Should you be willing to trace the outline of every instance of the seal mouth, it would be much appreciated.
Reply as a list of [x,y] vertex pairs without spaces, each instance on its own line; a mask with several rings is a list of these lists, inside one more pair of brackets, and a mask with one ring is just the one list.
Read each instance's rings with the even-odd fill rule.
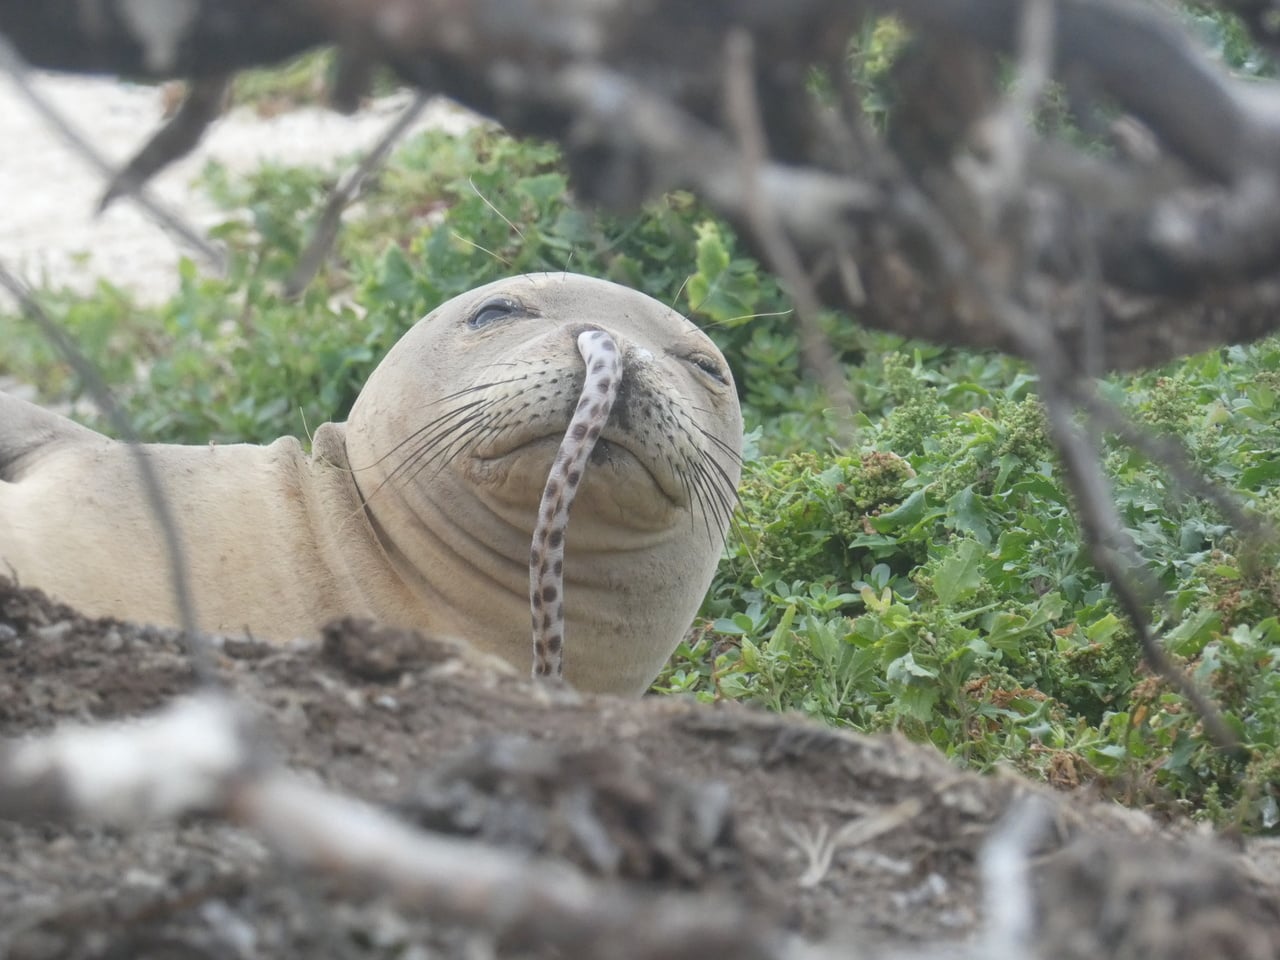
[[[638,471],[648,478],[650,485],[673,506],[685,509],[689,504],[685,490],[674,477],[664,478],[646,457],[640,455],[629,445],[625,436],[607,427],[598,440],[590,456],[587,474],[612,464],[615,469]],[[564,431],[559,431],[520,440],[475,456],[474,460],[483,467],[489,467],[511,457],[540,451],[545,447],[548,473],[556,453],[564,440]]]

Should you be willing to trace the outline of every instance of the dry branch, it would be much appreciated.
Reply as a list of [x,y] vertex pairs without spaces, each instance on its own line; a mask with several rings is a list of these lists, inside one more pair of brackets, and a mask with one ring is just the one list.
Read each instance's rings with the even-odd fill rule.
[[492,932],[508,943],[545,943],[589,955],[675,960],[720,955],[761,958],[782,956],[776,933],[728,905],[690,904],[627,891],[591,881],[568,867],[414,829],[368,803],[337,794],[262,762],[261,750],[253,748],[234,704],[218,695],[186,697],[147,719],[93,727],[67,727],[44,737],[0,745],[0,819],[104,823],[132,827],[198,814],[218,816],[251,829],[293,864],[337,877],[357,889],[386,890],[398,900],[441,919]]
[[159,129],[126,166],[110,182],[99,203],[99,212],[103,211],[116,199],[122,195],[135,193],[157,173],[171,163],[188,154],[198,144],[204,133],[221,112],[231,80],[228,75],[215,75],[196,80],[189,86],[184,99],[173,117]]
[[300,295],[324,264],[338,235],[342,214],[360,194],[372,176],[388,158],[391,150],[421,113],[426,105],[426,98],[420,93],[389,126],[383,135],[355,167],[349,170],[331,192],[310,239],[300,255],[284,286],[285,295],[291,297]]
[[[910,154],[865,127],[832,133],[828,111],[806,95],[803,79],[812,67],[832,74],[839,87],[842,56],[862,17],[895,13],[916,31],[916,45],[938,41],[943,83],[961,87],[963,65],[1016,53],[1023,6],[1018,0],[659,0],[642,6],[591,0],[281,0],[261,4],[185,0],[170,19],[141,24],[127,0],[74,6],[0,0],[0,28],[33,63],[67,69],[201,77],[269,61],[326,41],[340,47],[360,63],[382,60],[406,79],[497,116],[514,132],[558,137],[565,146],[579,189],[586,199],[629,206],[676,184],[690,187],[759,242],[762,252],[794,249],[821,302],[855,310],[865,323],[942,342],[1018,350],[1018,343],[992,318],[959,303],[916,244],[921,228],[913,191],[921,187],[955,218],[979,200],[956,173],[981,143],[980,131],[954,122],[970,113],[975,122],[996,107],[993,88],[952,118],[953,133]],[[1033,276],[1071,297],[1086,258],[1093,257],[1103,284],[1095,338],[1067,313],[1056,319],[1055,338],[1082,369],[1094,338],[1099,361],[1109,368],[1145,366],[1215,344],[1248,341],[1280,325],[1273,275],[1280,254],[1280,86],[1231,79],[1159,7],[1111,0],[1054,0],[1048,68],[1084,98],[1083,108],[1112,103],[1151,135],[1152,154],[1098,159],[1057,138],[1041,136],[1025,150],[1030,249],[1016,251]],[[753,169],[721,105],[728,39],[736,30],[760,51],[752,68],[767,155],[778,159],[760,167],[759,192],[779,224],[764,240],[740,171]],[[938,85],[897,89],[899,117],[927,115]],[[1008,238],[991,224],[984,239],[991,255],[1010,255]],[[1256,30],[1266,23],[1257,4],[1236,4]]]

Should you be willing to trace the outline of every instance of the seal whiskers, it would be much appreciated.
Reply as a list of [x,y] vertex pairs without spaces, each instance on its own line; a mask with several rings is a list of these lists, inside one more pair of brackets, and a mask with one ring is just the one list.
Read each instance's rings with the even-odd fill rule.
[[577,346],[586,366],[581,397],[558,451],[543,492],[533,536],[530,558],[530,595],[533,648],[533,677],[562,677],[565,618],[563,600],[563,566],[568,518],[583,472],[616,401],[622,377],[622,361],[617,344],[607,332],[596,329],[582,332],[577,338]]

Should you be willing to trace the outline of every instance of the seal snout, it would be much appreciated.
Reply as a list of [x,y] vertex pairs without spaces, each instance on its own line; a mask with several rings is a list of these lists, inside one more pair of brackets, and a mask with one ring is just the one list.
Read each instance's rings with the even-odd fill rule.
[[[616,348],[621,361],[618,377],[622,382],[623,390],[628,386],[627,381],[634,379],[640,367],[653,363],[655,359],[653,352],[646,348],[636,344],[618,332],[594,323],[581,323],[570,325],[567,329],[572,351],[582,356],[585,343],[584,336],[591,334],[590,340],[603,344],[606,351]],[[584,372],[590,373],[584,358]]]

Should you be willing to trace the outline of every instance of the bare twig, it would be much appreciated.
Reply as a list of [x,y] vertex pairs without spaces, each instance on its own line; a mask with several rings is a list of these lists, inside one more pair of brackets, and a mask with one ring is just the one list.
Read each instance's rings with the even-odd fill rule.
[[[1185,672],[1174,663],[1151,628],[1150,610],[1159,595],[1158,588],[1142,567],[1141,559],[1124,529],[1108,482],[1101,465],[1101,453],[1073,421],[1074,400],[1081,392],[1077,373],[1046,321],[1023,311],[1011,298],[1016,278],[1004,277],[1004,292],[973,262],[971,268],[952,278],[1020,344],[1022,354],[1032,359],[1040,376],[1040,395],[1046,409],[1050,435],[1061,456],[1068,485],[1074,495],[1076,512],[1094,563],[1111,585],[1114,595],[1138,637],[1147,666],[1189,701],[1200,717],[1209,736],[1223,751],[1238,752],[1241,744],[1214,703]],[[935,242],[962,251],[957,234],[935,233]],[[934,230],[945,230],[935,221]]]
[[1073,398],[1081,394],[1074,377],[1046,327],[1010,304],[991,299],[991,307],[1004,315],[1006,324],[1019,330],[1030,346],[1040,374],[1040,395],[1046,409],[1049,432],[1060,454],[1082,532],[1094,563],[1111,585],[1117,601],[1136,634],[1145,660],[1152,671],[1188,700],[1202,720],[1206,733],[1223,750],[1234,753],[1240,750],[1239,740],[1227,725],[1219,709],[1187,673],[1174,663],[1151,628],[1151,607],[1159,597],[1159,589],[1146,571],[1117,511],[1111,486],[1102,468],[1101,452],[1073,420]]
[[1175,436],[1161,435],[1135,422],[1121,409],[1106,399],[1088,381],[1078,380],[1072,386],[1072,397],[1075,403],[1091,417],[1096,433],[1111,432],[1155,463],[1164,467],[1183,490],[1212,504],[1243,539],[1257,543],[1274,543],[1279,535],[1273,525],[1266,517],[1248,510],[1233,493],[1205,476],[1192,460],[1185,446]]
[[120,195],[135,194],[157,173],[171,163],[187,154],[198,144],[206,130],[221,110],[230,80],[229,75],[216,75],[191,82],[181,106],[171,119],[159,129],[134,157],[110,182],[99,203],[98,211],[102,212]]
[[1076,502],[1076,512],[1096,567],[1111,584],[1117,600],[1136,633],[1147,665],[1192,704],[1211,739],[1226,751],[1238,752],[1240,743],[1225,722],[1218,708],[1190,677],[1171,660],[1150,627],[1150,607],[1159,592],[1145,575],[1135,548],[1124,531],[1109,485],[1101,466],[1100,454],[1072,420],[1077,369],[1046,321],[1029,313],[1013,299],[1012,290],[1024,287],[1019,278],[1003,275],[995,280],[966,248],[962,232],[953,228],[922,193],[904,187],[903,194],[911,199],[899,211],[910,210],[913,223],[932,248],[931,253],[954,293],[966,302],[969,309],[991,318],[1018,347],[1018,352],[1034,361],[1040,377],[1040,394],[1047,410],[1050,435],[1063,460],[1067,480]]
[[972,162],[967,156],[958,161],[968,161],[961,169],[986,212],[988,223],[995,224],[1008,203],[1023,196],[1026,186],[1027,165],[1034,128],[1034,112],[1051,74],[1054,27],[1054,0],[1028,0],[1022,12],[1018,46],[1019,52],[1017,76],[998,109],[980,124],[977,133],[985,150],[985,163]]
[[821,883],[829,871],[836,854],[842,850],[860,846],[901,828],[915,819],[924,811],[925,805],[919,796],[911,796],[892,806],[867,815],[849,820],[833,831],[823,822],[811,832],[784,822],[783,828],[809,860],[806,869],[796,882],[800,887],[814,887]]
[[1095,565],[1109,583],[1121,608],[1138,637],[1143,656],[1149,668],[1189,701],[1203,722],[1206,733],[1222,749],[1235,754],[1241,745],[1214,703],[1185,671],[1174,663],[1151,628],[1150,611],[1160,592],[1143,567],[1141,560],[1121,521],[1108,480],[1102,468],[1101,453],[1073,420],[1076,375],[1045,322],[1041,322],[992,290],[983,275],[975,269],[970,289],[1022,344],[1025,354],[1033,358],[1040,376],[1040,395],[1046,409],[1049,432],[1062,461],[1084,537]]
[[169,562],[169,573],[184,640],[194,670],[203,683],[216,683],[216,674],[208,648],[198,628],[184,543],[172,510],[151,460],[129,418],[117,403],[111,391],[92,364],[61,328],[43,309],[21,282],[0,263],[0,284],[14,296],[24,314],[41,332],[71,367],[131,453],[150,506],[163,537]]
[[[7,74],[22,97],[83,158],[109,182],[114,181],[116,173],[113,167],[89,141],[84,138],[30,82],[28,67],[10,43],[0,34],[0,70]],[[222,272],[225,268],[225,255],[179,216],[151,197],[145,189],[127,182],[121,182],[121,191],[133,199],[155,222],[193,250],[215,271]]]
[[727,41],[725,92],[727,112],[739,144],[743,211],[747,221],[765,252],[768,260],[786,284],[794,305],[804,360],[817,377],[835,409],[832,423],[840,447],[848,447],[853,441],[853,417],[856,405],[843,368],[837,361],[831,344],[819,325],[821,303],[800,259],[782,227],[772,197],[765,197],[760,176],[767,160],[765,137],[754,89],[752,40],[748,34],[740,30],[731,33]]
[[357,166],[348,171],[332,191],[311,238],[285,284],[285,296],[292,297],[299,295],[319,271],[337,237],[343,212],[359,195],[370,178],[385,162],[392,148],[419,116],[429,100],[429,95],[420,92],[393,122]]
[[1213,702],[1186,673],[1173,662],[1150,626],[1150,609],[1159,594],[1121,522],[1109,483],[1101,467],[1100,452],[1072,420],[1071,390],[1059,378],[1042,374],[1040,394],[1047,411],[1050,433],[1061,456],[1067,481],[1075,500],[1076,512],[1094,563],[1111,585],[1114,595],[1138,637],[1144,658],[1150,668],[1188,701],[1200,717],[1208,736],[1223,750],[1234,753],[1240,751],[1240,743]]

